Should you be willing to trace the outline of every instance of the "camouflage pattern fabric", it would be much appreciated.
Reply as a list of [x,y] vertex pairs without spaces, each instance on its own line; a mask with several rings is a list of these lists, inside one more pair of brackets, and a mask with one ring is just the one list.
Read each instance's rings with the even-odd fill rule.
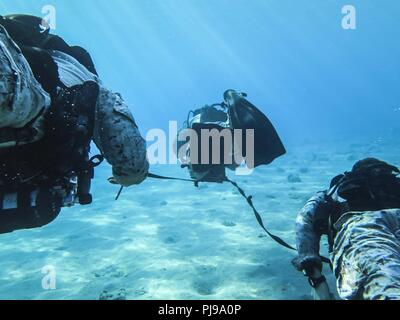
[[[60,79],[68,87],[84,83],[86,81],[97,81],[101,87],[96,110],[94,141],[104,155],[106,159],[113,167],[113,172],[116,182],[126,186],[142,182],[147,176],[149,165],[146,156],[146,144],[141,135],[129,108],[119,94],[114,93],[104,87],[99,79],[73,58],[60,52],[52,51],[52,55],[59,68]],[[21,128],[37,117],[42,110],[49,107],[51,103],[50,97],[36,80],[28,63],[18,47],[9,36],[5,29],[0,25],[0,128]],[[45,118],[41,116],[36,121],[34,126],[39,132]],[[10,147],[9,143],[0,147]],[[38,140],[44,135],[37,135]]]
[[149,169],[149,165],[146,155],[146,142],[142,137],[133,117],[128,107],[119,94],[116,94],[104,88],[101,88],[96,111],[96,120],[94,138],[95,143],[102,152],[107,160],[113,167],[113,174],[119,184],[126,186],[139,183],[145,179]]
[[[21,128],[33,120],[45,109],[49,108],[51,102],[50,97],[36,80],[27,61],[21,52],[19,48],[9,36],[6,30],[0,25],[0,128]],[[39,132],[35,139],[40,139],[43,135],[43,119],[38,119],[32,126]],[[10,145],[0,145],[0,148],[5,147],[10,147]]]
[[146,142],[142,137],[131,112],[126,104],[120,95],[105,88],[98,77],[90,72],[74,58],[64,53],[52,50],[51,54],[54,60],[57,64],[61,82],[68,87],[79,85],[87,81],[94,81],[98,83],[100,87],[100,91],[97,103],[94,134],[93,140],[113,168],[113,175],[117,183],[128,186],[142,182],[146,177],[148,172],[149,166],[146,156]]
[[335,274],[337,279],[338,292],[343,299],[382,300],[400,300],[400,209],[389,210],[373,212],[351,213],[346,214],[336,223],[335,228],[339,231],[335,239],[335,244],[332,256]]
[[[337,289],[341,298],[347,300],[400,300],[400,209],[385,210],[374,212],[347,212],[345,203],[340,205],[340,210],[344,213],[334,226],[336,233],[333,250],[331,256],[337,281]],[[322,192],[311,198],[299,214],[296,223],[296,237],[299,254],[293,262],[296,268],[301,271],[310,266],[320,268],[322,264],[319,256],[321,235],[329,233],[329,219],[332,207],[328,205],[325,199],[326,192]]]

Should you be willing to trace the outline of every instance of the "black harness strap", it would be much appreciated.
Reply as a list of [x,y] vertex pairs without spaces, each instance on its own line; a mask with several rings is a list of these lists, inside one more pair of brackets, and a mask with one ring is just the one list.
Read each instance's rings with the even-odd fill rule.
[[[257,211],[253,203],[253,197],[251,196],[247,196],[242,188],[239,187],[238,184],[232,181],[227,178],[227,180],[226,181],[231,183],[235,188],[237,188],[240,193],[246,200],[250,207],[252,208],[255,215],[256,219],[264,231],[276,242],[282,246],[288,249],[293,251],[297,251],[297,249],[290,245],[285,241],[279,237],[273,234],[266,228],[260,213]],[[332,265],[331,260],[323,256],[320,256],[321,260],[325,263],[330,265],[330,266],[332,270]]]
[[[168,180],[179,181],[188,182],[192,182],[196,184],[199,182],[195,180],[178,178],[168,177],[157,175],[150,173],[146,176],[149,178],[161,180]],[[115,199],[117,201],[120,197],[124,188],[125,187],[121,186]]]
[[115,199],[116,201],[119,200],[120,197],[124,188],[124,186],[121,186],[119,190]]
[[177,181],[192,182],[197,183],[198,181],[190,179],[186,179],[178,178],[168,177],[157,175],[150,173],[148,175],[149,179],[150,178],[162,180],[173,180]]
[[253,197],[251,196],[247,196],[242,188],[239,187],[238,184],[228,179],[227,178],[227,182],[230,182],[239,192],[246,200],[250,207],[252,208],[255,215],[256,219],[264,231],[276,242],[282,246],[287,248],[288,249],[293,251],[297,251],[294,247],[290,245],[282,239],[279,237],[273,234],[266,228],[262,218],[260,214],[256,209],[253,203]]

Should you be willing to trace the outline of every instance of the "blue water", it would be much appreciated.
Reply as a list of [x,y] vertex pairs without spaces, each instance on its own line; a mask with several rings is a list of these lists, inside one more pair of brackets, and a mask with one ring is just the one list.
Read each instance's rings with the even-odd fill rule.
[[[250,0],[230,0],[202,1],[187,0],[131,1],[54,0],[50,2],[57,10],[57,32],[71,43],[83,46],[91,52],[103,80],[109,87],[121,92],[129,103],[144,131],[155,127],[166,128],[168,120],[183,120],[189,108],[220,100],[222,92],[228,88],[247,91],[253,101],[267,112],[285,139],[314,136],[317,131],[319,136],[329,137],[337,132],[376,133],[389,126],[396,126],[399,118],[392,113],[399,105],[400,92],[397,87],[400,75],[398,60],[400,49],[398,39],[400,4],[392,0],[373,0],[351,1],[357,10],[357,31],[343,30],[341,26],[341,9],[348,1],[285,0],[281,1]],[[41,8],[50,1],[31,1],[1,0],[0,9],[2,13],[19,12],[41,15]]]
[[[257,190],[263,198],[271,180],[282,185],[282,193],[273,193],[276,210],[283,206],[281,197],[285,197],[288,191],[301,193],[294,206],[285,208],[287,223],[291,227],[298,209],[307,197],[324,186],[332,175],[350,167],[352,158],[377,154],[397,161],[393,153],[400,130],[400,92],[398,88],[400,77],[400,44],[398,40],[400,3],[394,0],[351,0],[357,11],[357,30],[343,30],[341,8],[350,1],[288,0],[130,0],[45,0],[1,0],[0,14],[19,13],[40,15],[44,5],[53,5],[56,10],[56,32],[69,43],[84,47],[91,53],[101,78],[108,87],[121,93],[131,109],[144,135],[151,128],[167,129],[169,121],[183,122],[189,109],[222,100],[222,93],[229,88],[247,92],[250,100],[268,114],[286,144],[293,146],[287,159],[273,165],[267,175],[248,178],[249,190]],[[178,234],[164,237],[165,242],[148,244],[143,241],[154,234],[152,228],[164,228],[168,225],[179,225],[181,218],[164,216],[166,211],[183,209],[192,212],[205,206],[199,194],[189,199],[171,189],[168,195],[157,192],[166,188],[158,182],[148,182],[139,189],[140,198],[133,191],[129,201],[110,204],[114,189],[105,183],[110,168],[103,167],[95,186],[97,204],[89,212],[94,222],[90,231],[83,240],[86,244],[96,242],[96,228],[107,227],[100,243],[108,248],[106,239],[113,241],[122,234],[107,214],[96,219],[92,210],[118,212],[119,218],[129,215],[133,233],[135,224],[143,223],[142,238],[135,238],[145,253],[146,246],[162,251],[176,240],[177,252],[170,252],[167,258],[181,265],[191,250],[182,249]],[[291,278],[286,282],[295,282],[293,291],[276,293],[272,290],[287,284],[278,274],[274,274],[270,290],[249,290],[238,296],[233,296],[234,280],[226,289],[210,295],[203,287],[194,294],[184,290],[177,291],[179,279],[157,291],[152,290],[152,284],[162,278],[161,282],[175,274],[163,278],[157,268],[131,292],[130,298],[197,298],[203,294],[212,298],[305,298],[295,292],[309,293],[301,277],[291,270],[289,256],[285,265]],[[120,271],[103,272],[97,279],[98,287],[77,291],[66,281],[56,295],[42,293],[35,283],[40,276],[26,273],[30,266],[10,272],[18,263],[10,259],[4,263],[1,282],[0,298],[96,298],[107,285],[99,279]],[[14,240],[24,244],[24,237],[47,243],[62,233],[66,238],[69,226],[74,226],[73,216],[78,220],[82,209],[71,209],[69,218],[64,217],[40,233],[24,232],[2,238],[3,243]],[[304,177],[305,184],[292,191],[285,181],[288,172],[298,170],[303,165],[311,169],[310,176],[319,174],[319,178]],[[193,267],[196,262],[186,265],[192,271],[187,278],[210,271],[217,283],[224,277],[217,257],[211,266]],[[246,245],[255,247],[248,260],[265,267],[266,257],[260,258],[262,250],[249,241]],[[145,216],[153,217],[149,206],[155,203],[160,216],[146,231]],[[26,249],[36,268],[40,269],[42,256],[39,245],[37,255]],[[261,275],[238,267],[234,275],[253,278]],[[322,153],[319,163],[312,163],[308,156],[312,152]],[[61,245],[56,259],[68,258],[68,250]],[[123,257],[125,271],[132,279],[129,257]],[[80,279],[79,267],[69,269],[72,279]],[[84,260],[75,248],[75,258],[85,265],[94,262]],[[56,246],[48,246],[46,259],[51,260]],[[198,289],[198,281],[191,279],[189,287]],[[164,197],[175,209],[165,208]],[[208,240],[213,245],[212,234],[205,232]],[[258,230],[250,216],[248,224]],[[276,220],[275,227],[279,229],[283,221]],[[246,242],[236,243],[245,251]],[[200,229],[196,241],[203,242]],[[156,254],[148,263],[160,260]],[[186,194],[189,188],[176,188]],[[277,169],[287,166],[285,174]],[[138,218],[132,216],[133,205]],[[9,292],[14,288],[18,288],[15,294]],[[62,238],[59,242],[74,241]],[[172,168],[158,168],[167,172]],[[383,145],[378,141],[391,141]],[[335,163],[329,162],[335,155]],[[87,248],[86,254],[94,252]],[[139,264],[137,268],[148,268]],[[283,232],[291,231],[281,227]]]

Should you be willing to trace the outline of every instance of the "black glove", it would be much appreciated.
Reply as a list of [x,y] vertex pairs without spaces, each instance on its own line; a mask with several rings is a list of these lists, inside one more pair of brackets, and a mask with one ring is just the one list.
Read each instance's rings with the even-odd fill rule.
[[307,275],[308,274],[311,274],[315,269],[321,271],[322,271],[323,266],[321,258],[318,256],[299,256],[292,260],[292,263],[297,270],[301,272],[305,271]]

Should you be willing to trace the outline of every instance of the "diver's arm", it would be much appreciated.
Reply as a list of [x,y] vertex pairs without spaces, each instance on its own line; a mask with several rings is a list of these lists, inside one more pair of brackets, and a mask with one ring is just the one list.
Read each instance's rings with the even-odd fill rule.
[[296,239],[298,251],[299,253],[297,258],[293,260],[293,263],[299,271],[303,271],[308,278],[314,290],[314,296],[316,300],[331,300],[332,296],[325,278],[322,274],[322,260],[319,253],[320,249],[321,230],[316,230],[316,226],[319,221],[329,220],[329,212],[327,212],[326,199],[326,192],[320,192],[309,200],[305,206],[300,212],[296,221]]
[[146,155],[146,143],[142,136],[128,107],[125,103],[120,95],[101,87],[96,112],[96,120],[94,134],[94,141],[107,160],[113,167],[113,174],[115,182],[124,186],[129,186],[139,184],[145,180],[148,174],[149,166]]
[[310,199],[298,215],[296,222],[296,240],[298,252],[298,257],[292,262],[299,271],[303,271],[307,269],[317,269],[322,270],[322,261],[319,255],[321,234],[315,229],[316,221],[321,219],[320,215],[323,215],[322,204],[324,203],[326,194],[324,192],[320,192]]

